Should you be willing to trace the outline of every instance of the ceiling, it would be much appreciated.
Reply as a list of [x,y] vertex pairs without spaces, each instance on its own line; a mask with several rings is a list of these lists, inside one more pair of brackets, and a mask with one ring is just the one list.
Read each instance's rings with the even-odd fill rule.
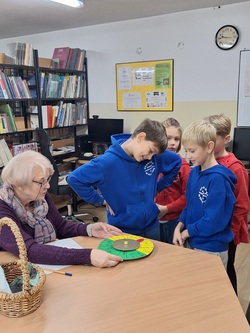
[[34,34],[94,25],[127,20],[160,15],[182,11],[221,6],[234,3],[245,2],[241,0],[85,0],[85,5],[82,9],[77,9],[46,0],[1,0],[0,7],[0,39],[15,37]]

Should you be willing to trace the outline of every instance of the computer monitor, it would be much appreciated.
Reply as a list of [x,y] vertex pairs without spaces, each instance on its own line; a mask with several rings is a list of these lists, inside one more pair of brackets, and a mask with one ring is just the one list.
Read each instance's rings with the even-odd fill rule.
[[110,143],[111,143],[111,135],[116,134],[123,133],[123,119],[103,119],[97,118],[99,119],[89,119],[88,122],[88,140],[93,142]]
[[250,127],[235,127],[234,129],[233,148],[233,152],[236,157],[240,160],[246,161],[250,161]]

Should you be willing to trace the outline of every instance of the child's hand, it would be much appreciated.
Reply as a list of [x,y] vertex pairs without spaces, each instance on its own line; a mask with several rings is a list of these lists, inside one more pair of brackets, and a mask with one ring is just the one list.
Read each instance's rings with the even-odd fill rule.
[[157,205],[157,206],[160,211],[160,213],[158,215],[158,219],[160,219],[165,216],[168,212],[168,210],[167,206],[162,205],[158,204]]
[[181,233],[181,235],[184,243],[186,240],[186,239],[190,237],[187,229],[185,230]]
[[111,207],[109,206],[107,202],[106,203],[106,210],[108,210],[113,217],[115,214]]
[[173,244],[176,245],[183,247],[184,247],[184,243],[182,237],[182,232],[181,234],[180,230],[176,230],[176,228],[174,233],[173,240]]
[[183,232],[180,231],[182,230],[184,225],[183,224],[182,222],[179,222],[175,229],[173,239],[173,244],[179,246],[184,247],[184,242],[185,242],[182,237]]

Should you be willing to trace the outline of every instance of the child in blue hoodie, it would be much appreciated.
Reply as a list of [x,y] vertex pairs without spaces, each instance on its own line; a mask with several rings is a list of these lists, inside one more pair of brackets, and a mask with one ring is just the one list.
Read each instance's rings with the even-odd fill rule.
[[[177,175],[181,165],[181,159],[177,154],[166,150],[167,144],[167,138],[165,128],[160,122],[146,119],[135,129],[132,135],[126,134],[119,134],[111,136],[112,144],[105,153],[73,171],[69,176],[67,180],[69,184],[80,197],[89,203],[101,205],[107,204],[107,223],[120,228],[123,232],[142,236],[159,240],[159,225],[158,216],[160,211],[154,201],[156,193],[171,185]],[[158,175],[162,172],[163,176],[158,182]]]
[[197,250],[203,251],[220,256],[225,267],[226,267],[228,258],[228,246],[234,237],[230,227],[235,204],[234,185],[236,178],[232,171],[217,162],[214,156],[214,149],[216,142],[216,131],[215,127],[205,120],[194,122],[185,129],[182,138],[182,142],[188,158],[194,166],[189,176],[186,193],[187,204],[181,215],[177,226],[174,233],[173,243],[176,245],[190,247]]

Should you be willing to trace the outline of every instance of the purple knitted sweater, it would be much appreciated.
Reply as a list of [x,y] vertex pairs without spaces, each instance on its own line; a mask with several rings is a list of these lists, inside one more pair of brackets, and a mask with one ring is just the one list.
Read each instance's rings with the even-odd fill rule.
[[[7,217],[12,219],[18,226],[26,245],[28,260],[34,263],[54,265],[78,265],[80,264],[91,265],[90,257],[91,249],[71,249],[54,246],[39,244],[34,241],[34,229],[27,224],[23,224],[18,218],[11,208],[3,201],[0,198],[0,218]],[[47,201],[49,208],[47,218],[53,225],[58,239],[68,238],[78,236],[87,236],[86,225],[79,222],[71,222],[66,220],[60,215],[49,194],[46,194],[45,199]],[[13,234],[8,226],[3,226],[0,235],[0,251],[5,250],[18,256],[19,254],[18,248]]]

